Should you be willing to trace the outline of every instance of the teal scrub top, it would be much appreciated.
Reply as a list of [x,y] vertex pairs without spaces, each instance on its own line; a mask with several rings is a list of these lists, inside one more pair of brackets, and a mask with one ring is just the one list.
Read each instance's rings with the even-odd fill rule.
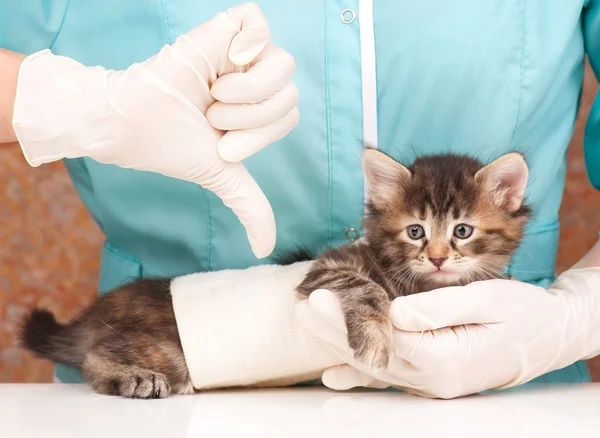
[[[409,161],[421,154],[440,152],[468,153],[487,162],[513,149],[524,152],[532,169],[527,194],[535,215],[509,270],[519,280],[547,286],[553,280],[559,228],[558,215],[565,178],[567,149],[577,115],[586,52],[596,73],[600,72],[600,0],[551,1],[547,0],[258,0],[272,28],[272,42],[290,52],[298,63],[294,79],[300,91],[300,124],[287,137],[244,161],[272,204],[277,224],[277,252],[298,245],[313,247],[345,244],[351,227],[361,232],[364,190],[361,162],[363,138],[400,160]],[[66,165],[81,198],[106,237],[99,281],[100,293],[140,276],[176,276],[192,272],[247,267],[274,259],[256,260],[237,217],[213,194],[196,185],[155,174],[100,164],[87,158],[66,161]],[[0,2],[0,47],[27,54],[48,48],[90,66],[123,69],[156,53],[163,45],[238,2],[229,0],[31,0]],[[590,181],[600,189],[600,102],[595,102],[586,128],[585,153]],[[537,381],[581,382],[590,380],[584,361],[541,377]],[[61,365],[57,374],[62,381],[80,381],[79,375]]]

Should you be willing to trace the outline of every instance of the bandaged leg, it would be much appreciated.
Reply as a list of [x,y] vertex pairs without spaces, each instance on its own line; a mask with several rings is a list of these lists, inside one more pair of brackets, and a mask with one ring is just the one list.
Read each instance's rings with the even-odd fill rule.
[[325,369],[344,363],[298,323],[295,316],[295,306],[298,301],[295,289],[307,274],[311,261],[287,266],[259,266],[243,270],[229,270],[188,275],[174,279],[171,286],[174,310],[184,353],[193,384],[196,389],[204,389],[243,386],[287,386],[319,378]]

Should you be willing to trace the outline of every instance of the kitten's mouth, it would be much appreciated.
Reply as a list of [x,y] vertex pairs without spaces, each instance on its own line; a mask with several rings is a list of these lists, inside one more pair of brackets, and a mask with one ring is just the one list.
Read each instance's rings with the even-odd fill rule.
[[439,281],[457,281],[461,276],[461,274],[457,272],[442,268],[438,268],[434,271],[431,271],[429,274],[434,280]]
[[448,270],[448,268],[443,266],[441,267],[436,267],[435,270],[434,270],[429,273],[434,274],[444,274],[455,273],[455,271]]
[[440,268],[438,268],[438,269],[430,273],[433,275],[441,275],[456,274],[455,272],[447,270]]

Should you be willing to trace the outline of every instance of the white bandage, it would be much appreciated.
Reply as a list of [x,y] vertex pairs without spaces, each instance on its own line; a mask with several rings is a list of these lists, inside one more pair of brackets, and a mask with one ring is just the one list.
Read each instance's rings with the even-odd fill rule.
[[287,266],[264,265],[243,270],[230,270],[196,274],[175,278],[171,285],[174,310],[186,361],[195,389],[204,389],[243,386],[287,386],[319,378],[325,369],[343,363],[323,343],[297,322],[295,315],[295,306],[299,301],[295,290],[306,274],[311,262],[305,262]]

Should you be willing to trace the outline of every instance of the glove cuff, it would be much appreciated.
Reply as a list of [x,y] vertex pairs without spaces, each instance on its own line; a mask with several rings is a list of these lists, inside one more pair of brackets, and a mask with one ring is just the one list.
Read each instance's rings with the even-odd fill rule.
[[[99,139],[89,137],[98,130],[88,130],[88,121],[107,120],[106,114],[113,111],[106,95],[105,85],[108,72],[100,67],[88,68],[69,58],[53,55],[48,49],[27,56],[23,61],[19,71],[13,118],[13,127],[27,162],[34,167],[65,158],[76,158],[88,155],[88,151]],[[104,133],[110,132],[111,126],[103,126]]]
[[582,359],[587,360],[595,357],[600,354],[600,267],[588,267],[567,270],[559,276],[551,287],[565,296],[561,308],[565,314],[565,334],[564,351],[561,357],[565,361],[560,361],[554,368],[558,369]]
[[174,310],[184,354],[193,384],[196,389],[204,389],[240,386],[287,386],[319,378],[325,369],[343,363],[329,349],[300,325],[295,316],[295,306],[298,301],[295,289],[305,276],[311,262],[284,266],[265,265],[243,270],[214,272],[197,274],[176,278],[171,285]]

